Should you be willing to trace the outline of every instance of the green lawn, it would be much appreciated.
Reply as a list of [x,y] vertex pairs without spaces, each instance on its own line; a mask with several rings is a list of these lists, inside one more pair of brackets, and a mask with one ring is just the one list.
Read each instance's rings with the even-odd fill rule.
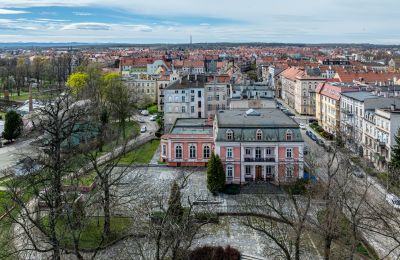
[[160,140],[153,140],[129,152],[121,159],[119,163],[122,164],[148,164],[151,160],[155,152],[159,146],[160,144]]
[[[103,230],[104,218],[102,217],[90,217],[85,219],[81,230],[75,232],[80,233],[80,240],[79,247],[83,249],[93,249],[99,246],[103,246],[108,244],[124,236],[128,232],[126,232],[132,224],[132,218],[115,217],[111,218],[111,236],[103,241],[102,240],[102,234]],[[60,219],[57,224],[57,234],[62,242],[62,245],[67,248],[73,248],[72,232],[64,219]],[[43,220],[44,226],[48,222],[48,218],[44,216]]]

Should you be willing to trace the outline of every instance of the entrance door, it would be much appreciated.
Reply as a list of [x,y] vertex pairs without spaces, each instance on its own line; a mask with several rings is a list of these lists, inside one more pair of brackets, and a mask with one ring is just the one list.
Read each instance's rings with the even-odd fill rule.
[[256,166],[256,180],[260,180],[264,179],[262,177],[262,166]]

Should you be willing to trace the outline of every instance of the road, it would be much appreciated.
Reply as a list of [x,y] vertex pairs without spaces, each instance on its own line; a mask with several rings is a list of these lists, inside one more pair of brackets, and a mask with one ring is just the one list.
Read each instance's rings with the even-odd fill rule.
[[30,144],[33,140],[34,139],[29,139],[27,140],[19,141],[12,144],[7,145],[0,148],[0,177],[2,177],[2,171],[15,165],[18,160],[18,159],[22,158],[24,153],[28,153],[33,150],[33,148]]

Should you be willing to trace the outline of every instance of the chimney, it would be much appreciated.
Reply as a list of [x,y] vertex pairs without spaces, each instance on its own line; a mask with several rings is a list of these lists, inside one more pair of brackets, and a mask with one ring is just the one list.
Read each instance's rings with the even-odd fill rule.
[[33,85],[29,84],[29,112],[32,112],[33,111],[33,107],[32,92],[32,86]]

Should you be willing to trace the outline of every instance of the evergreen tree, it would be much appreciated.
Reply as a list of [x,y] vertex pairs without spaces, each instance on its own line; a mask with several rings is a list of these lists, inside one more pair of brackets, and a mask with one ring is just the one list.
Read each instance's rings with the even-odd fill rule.
[[3,138],[4,138],[9,141],[13,141],[12,140],[17,138],[21,135],[22,131],[22,119],[20,115],[15,111],[13,110],[9,110],[11,111],[8,111],[5,117],[5,122],[4,131],[2,134]]
[[222,191],[225,186],[225,173],[222,162],[218,155],[215,155],[212,151],[211,157],[208,163],[207,176],[207,186],[208,188],[213,194],[219,191]]
[[175,180],[172,184],[170,192],[170,196],[168,202],[168,210],[170,214],[170,216],[174,217],[175,219],[179,221],[182,217],[183,213],[183,208],[181,204],[181,194],[179,186]]

